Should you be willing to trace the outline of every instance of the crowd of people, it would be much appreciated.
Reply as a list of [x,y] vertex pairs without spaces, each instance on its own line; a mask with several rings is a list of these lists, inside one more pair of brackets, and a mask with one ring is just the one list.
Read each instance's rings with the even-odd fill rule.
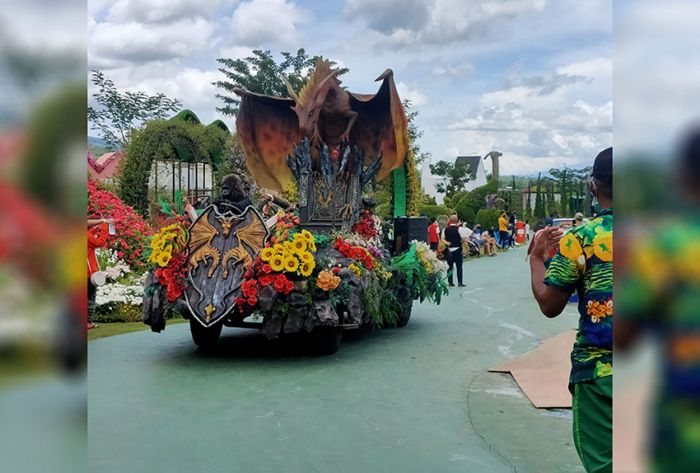
[[[505,251],[516,248],[516,224],[518,220],[515,213],[508,214],[504,211],[498,218],[498,231],[494,226],[484,230],[479,223],[471,229],[466,222],[461,221],[457,215],[451,215],[442,229],[436,218],[432,218],[428,228],[428,238],[431,249],[443,257],[449,266],[449,285],[454,286],[452,278],[453,273],[457,275],[458,285],[464,287],[462,279],[462,262],[465,256],[495,256],[499,250]],[[525,241],[530,239],[530,230],[529,221],[524,222]]]

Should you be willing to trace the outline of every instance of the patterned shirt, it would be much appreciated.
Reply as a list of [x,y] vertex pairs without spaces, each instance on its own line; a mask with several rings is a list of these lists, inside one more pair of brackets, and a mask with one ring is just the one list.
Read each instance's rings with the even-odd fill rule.
[[572,229],[564,235],[560,241],[559,249],[550,262],[545,278],[545,284],[570,292],[577,291],[579,300],[578,309],[580,315],[578,333],[571,355],[572,367],[569,383],[573,384],[612,375],[612,367],[613,265],[612,261],[613,253],[613,222],[612,209],[606,209],[586,224]]

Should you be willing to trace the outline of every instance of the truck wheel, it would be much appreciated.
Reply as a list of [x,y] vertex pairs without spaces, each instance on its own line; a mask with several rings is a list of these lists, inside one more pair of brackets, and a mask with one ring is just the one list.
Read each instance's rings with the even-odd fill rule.
[[397,324],[398,327],[405,327],[408,323],[410,319],[412,310],[413,301],[409,301],[407,305],[405,306],[404,307],[402,312],[399,316],[399,318]]
[[317,327],[312,331],[311,335],[313,339],[314,348],[317,353],[323,355],[331,355],[336,353],[340,346],[342,339],[342,329],[335,327]]
[[201,325],[198,321],[191,317],[189,321],[192,338],[194,342],[201,351],[211,351],[216,345],[222,330],[223,323],[218,323],[208,328]]

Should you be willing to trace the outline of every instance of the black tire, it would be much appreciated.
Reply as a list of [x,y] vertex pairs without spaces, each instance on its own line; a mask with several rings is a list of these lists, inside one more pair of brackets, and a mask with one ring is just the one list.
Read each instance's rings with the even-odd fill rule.
[[398,327],[405,327],[408,323],[411,317],[413,301],[409,301],[404,307],[399,317],[397,324]]
[[223,325],[221,322],[209,327],[205,327],[198,321],[194,317],[190,317],[189,322],[193,341],[201,351],[210,351],[215,347],[217,343],[222,330]]
[[343,330],[336,327],[315,327],[311,334],[313,341],[313,347],[315,352],[320,355],[331,355],[337,352],[341,344]]

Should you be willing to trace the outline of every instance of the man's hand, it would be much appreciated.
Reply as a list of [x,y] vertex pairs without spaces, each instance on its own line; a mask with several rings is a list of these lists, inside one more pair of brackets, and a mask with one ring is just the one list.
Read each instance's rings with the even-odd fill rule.
[[547,255],[555,251],[564,233],[562,229],[558,227],[547,227],[541,230],[536,233],[533,240],[532,251],[529,253],[533,259],[545,261]]

